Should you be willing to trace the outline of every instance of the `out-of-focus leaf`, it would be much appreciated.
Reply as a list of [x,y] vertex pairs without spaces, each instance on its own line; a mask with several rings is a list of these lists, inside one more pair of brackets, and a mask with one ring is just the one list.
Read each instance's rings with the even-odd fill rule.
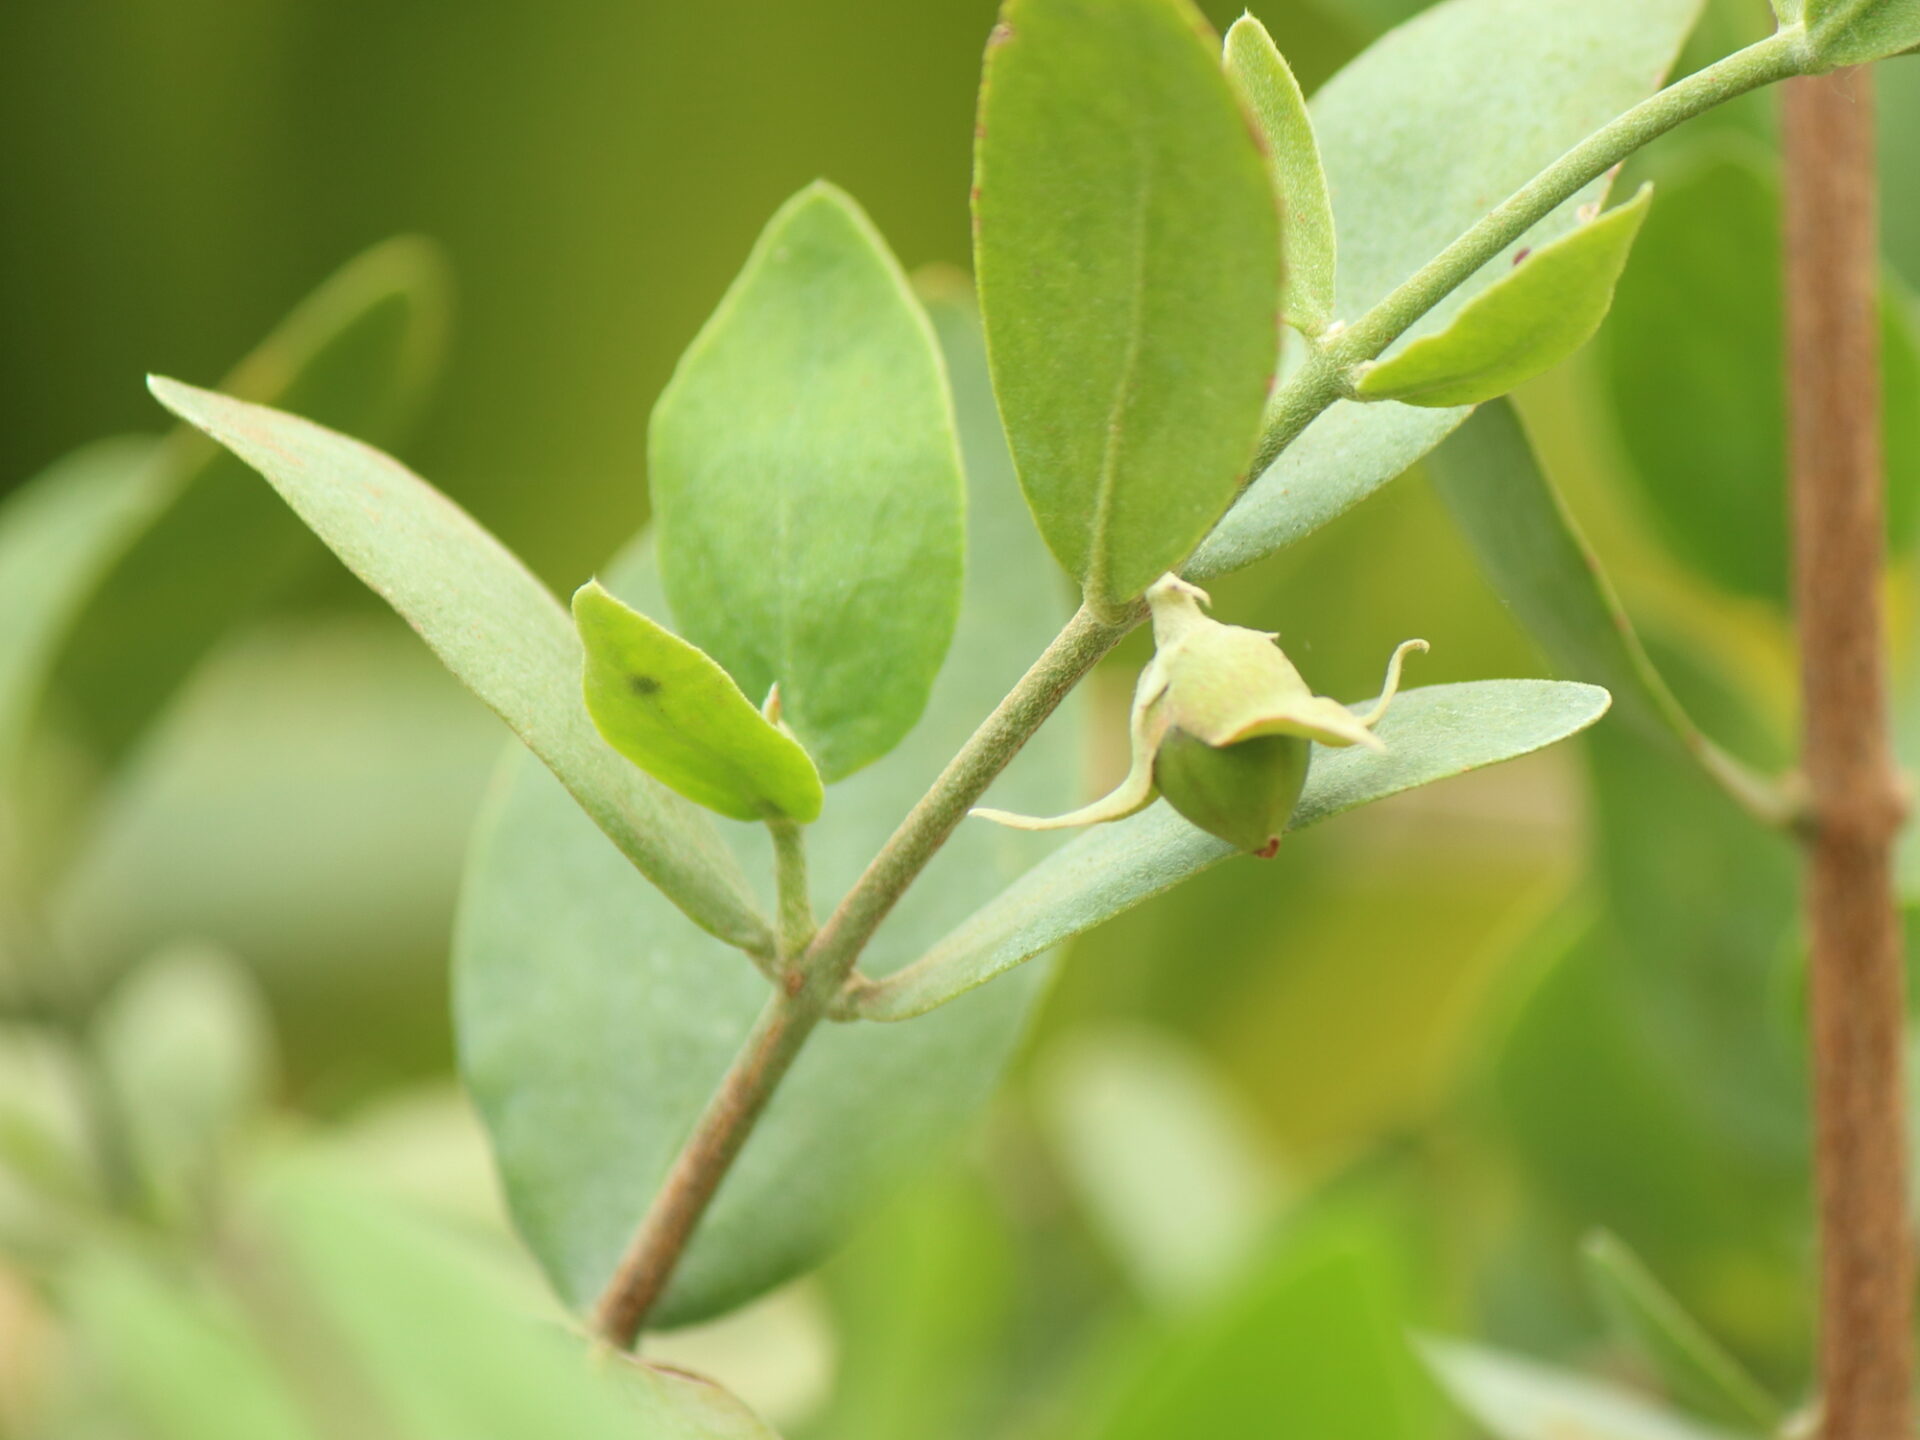
[[93,1214],[103,1192],[92,1115],[84,1088],[82,1062],[69,1041],[39,1027],[22,1024],[0,1025],[0,1246],[16,1258],[45,1259],[63,1251]]
[[[1491,204],[1513,192],[1584,137],[1645,97],[1667,71],[1699,14],[1701,0],[1627,0],[1601,7],[1579,0],[1444,0],[1383,37],[1323,87],[1311,108],[1341,238],[1336,315],[1350,324],[1477,221]],[[1182,573],[1199,579],[1250,564],[1349,509],[1419,459],[1464,420],[1464,412],[1341,402],[1321,417],[1251,485]],[[1443,328],[1461,305],[1511,270],[1513,253],[1540,248],[1575,228],[1582,208],[1603,203],[1609,182],[1603,176],[1543,220],[1408,333],[1418,336]]]
[[1406,1317],[1393,1263],[1375,1225],[1335,1213],[1298,1227],[1221,1303],[1189,1320],[1134,1360],[1113,1402],[1080,1432],[1090,1440],[1162,1440],[1169,1436],[1233,1436],[1249,1432],[1339,1440],[1411,1440],[1432,1433],[1422,1378],[1405,1334]]
[[1336,247],[1333,213],[1312,124],[1300,85],[1265,27],[1249,13],[1231,25],[1225,40],[1225,65],[1263,131],[1282,216],[1282,319],[1309,336],[1319,336],[1333,317]]
[[0,757],[11,767],[60,641],[76,612],[124,544],[127,533],[147,515],[156,478],[153,440],[130,437],[96,442],[70,454],[8,497],[0,513],[0,611],[8,620],[0,630]]
[[[463,1070],[488,1124],[517,1224],[568,1303],[584,1308],[596,1297],[673,1156],[765,1001],[765,981],[674,916],[631,875],[536,769],[511,765],[478,832],[458,927],[457,1027]],[[962,1125],[992,1087],[1036,989],[1037,976],[916,1027],[830,1026],[816,1034],[779,1091],[694,1239],[659,1315],[665,1325],[697,1320],[734,1306],[818,1261],[858,1215]],[[951,293],[931,305],[953,371],[971,484],[969,589],[955,643],[921,723],[900,749],[842,785],[807,839],[817,901],[848,887],[912,804],[1057,631],[1066,597],[1028,521],[995,424],[978,335],[965,302]],[[864,963],[882,975],[913,958],[1046,852],[1045,839],[984,825],[962,827],[882,928]],[[1004,777],[1004,800],[1036,814],[1067,807],[1075,791],[1072,723],[1060,717],[1043,729]],[[611,588],[643,609],[657,601],[644,549],[607,573]],[[755,874],[771,874],[770,853],[759,827],[727,827]]]
[[1144,1026],[1089,1033],[1050,1047],[1040,1079],[1039,1101],[1050,1138],[1083,1207],[1144,1295],[1162,1305],[1181,1308],[1218,1295],[1243,1271],[1262,1239],[1281,1193],[1278,1172],[1250,1114],[1206,1062],[1168,1036]]
[[285,1247],[314,1311],[324,1319],[372,1400],[409,1440],[542,1440],[559,1435],[574,1440],[771,1440],[772,1433],[711,1382],[591,1355],[587,1346],[529,1310],[529,1294],[498,1272],[498,1262],[448,1235],[323,1173],[296,1173],[278,1177],[263,1203],[270,1228]]
[[1920,48],[1920,0],[1800,0],[1801,17],[1807,29],[1808,44],[1822,69],[1863,64]]
[[1250,463],[1277,360],[1281,247],[1278,213],[1266,163],[1207,26],[1189,0],[1006,0],[986,58],[975,161],[976,269],[997,397],[1022,485],[1045,541],[1094,603],[1104,607],[1127,601],[1187,556],[1228,506]]
[[[1625,727],[1602,727],[1589,736],[1600,920],[1540,981],[1499,1048],[1498,1085],[1518,1153],[1538,1188],[1567,1223],[1566,1245],[1597,1224],[1617,1232],[1652,1263],[1689,1310],[1741,1353],[1788,1366],[1803,1347],[1807,1121],[1801,1034],[1778,1013],[1779,980],[1796,951],[1794,853],[1787,837],[1755,823],[1686,761]],[[1663,670],[1695,714],[1749,754],[1766,749],[1738,700],[1678,652],[1655,650]]]
[[160,953],[121,980],[95,1017],[92,1038],[144,1178],[164,1203],[176,1207],[197,1201],[236,1136],[269,1100],[275,1062],[270,1020],[255,981],[234,958],[212,947],[184,942]]
[[1497,398],[1567,358],[1593,338],[1606,314],[1651,200],[1650,184],[1629,201],[1529,254],[1516,256],[1512,271],[1473,297],[1444,330],[1420,337],[1384,360],[1365,369],[1357,386],[1360,397],[1435,408],[1477,404]]
[[848,196],[821,182],[802,191],[773,217],[725,299],[687,352],[654,412],[650,433],[650,475],[663,581],[682,634],[714,656],[756,700],[778,682],[785,718],[830,781],[842,778],[892,749],[919,719],[951,638],[961,600],[965,493],[944,366],[928,320],[877,230]]
[[1581,1249],[1589,1284],[1610,1327],[1653,1365],[1675,1402],[1713,1422],[1770,1435],[1778,1431],[1785,1409],[1683,1308],[1624,1243],[1603,1230],[1589,1237]]
[[117,1244],[93,1247],[62,1285],[80,1345],[102,1372],[112,1411],[134,1427],[131,1432],[157,1440],[316,1440],[328,1432],[313,1424],[287,1380],[280,1374],[243,1315],[188,1268],[164,1269]]
[[954,1169],[915,1185],[860,1227],[860,1232],[821,1274],[832,1304],[838,1353],[833,1397],[806,1433],[842,1440],[959,1440],[994,1430],[983,1415],[997,1399],[981,1381],[1006,1349],[1008,1327],[1018,1314],[1014,1299],[1032,1285],[1032,1272],[1024,1272],[985,1178]]
[[1431,1367],[1461,1408],[1499,1440],[1672,1440],[1732,1440],[1734,1433],[1690,1422],[1627,1390],[1486,1349],[1452,1341],[1430,1341],[1423,1347]]
[[1737,786],[1754,784],[1741,767],[1699,732],[1647,656],[1598,559],[1541,464],[1512,406],[1495,402],[1484,407],[1428,458],[1427,473],[1472,547],[1487,580],[1562,674],[1607,688],[1621,717],[1647,739],[1690,755],[1718,779]]
[[581,647],[564,609],[515,557],[464,512],[398,463],[356,441],[289,415],[156,377],[151,383],[157,398],[256,468],[345,564],[419,631],[442,660],[558,775],[576,800],[631,861],[695,922],[733,944],[764,949],[770,939],[737,867],[703,813],[642,774],[599,738],[580,698]]
[[818,817],[823,797],[819,775],[800,744],[755,708],[724,669],[698,648],[620,602],[595,582],[575,593],[573,611],[586,653],[585,690],[587,707],[599,731],[615,749],[667,786],[697,803],[739,820],[786,818],[808,823]]
[[[877,1020],[902,1020],[925,1013],[1241,851],[1193,827],[1161,802],[1138,815],[1090,830],[1055,853],[950,932],[906,972],[867,984],[855,1000],[859,1015]],[[1297,830],[1355,807],[1543,748],[1591,726],[1608,709],[1608,694],[1596,686],[1536,680],[1507,680],[1427,687],[1402,693],[1376,729],[1387,752],[1315,747],[1306,787],[1288,828]]]
[[[1693,153],[1662,185],[1661,202],[1644,227],[1634,264],[1621,281],[1601,354],[1632,476],[1644,508],[1674,552],[1724,588],[1784,603],[1787,594],[1783,326],[1779,279],[1782,261],[1780,195],[1770,156],[1741,147],[1718,146]],[[1896,549],[1908,543],[1920,511],[1920,357],[1911,296],[1889,271],[1883,309],[1889,535]]]
[[[226,453],[183,426],[168,439],[157,461],[165,477],[148,486],[146,521],[130,531],[102,581],[74,616],[53,677],[68,716],[108,758],[126,750],[206,650],[238,619],[248,615],[301,565],[310,545],[298,524]],[[439,362],[447,311],[446,278],[437,249],[417,238],[385,242],[355,259],[308,297],[222,381],[222,390],[382,442],[390,440],[415,409]]]
[[272,997],[288,1079],[303,1090],[317,1078],[331,1100],[344,1101],[373,1084],[446,1066],[445,959],[467,834],[500,750],[500,726],[407,630],[384,613],[280,618],[242,634],[203,664],[116,780],[90,824],[86,845],[50,898],[47,925],[61,941],[61,972],[94,989],[185,935],[203,939],[244,958]]

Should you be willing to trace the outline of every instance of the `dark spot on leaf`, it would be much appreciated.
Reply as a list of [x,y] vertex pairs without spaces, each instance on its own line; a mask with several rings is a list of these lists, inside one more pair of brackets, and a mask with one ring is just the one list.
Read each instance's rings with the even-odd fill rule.
[[1528,258],[1531,253],[1531,247],[1524,247],[1515,253],[1512,263],[1517,266]]
[[1270,838],[1266,845],[1257,851],[1253,852],[1256,858],[1267,859],[1275,858],[1277,854],[1281,841],[1280,837],[1276,836]]
[[628,677],[629,687],[634,694],[645,697],[657,694],[662,687],[659,680],[649,675],[633,674]]
[[990,34],[988,45],[989,50],[1004,44],[1014,38],[1014,28],[1010,23],[1002,22],[995,26]]

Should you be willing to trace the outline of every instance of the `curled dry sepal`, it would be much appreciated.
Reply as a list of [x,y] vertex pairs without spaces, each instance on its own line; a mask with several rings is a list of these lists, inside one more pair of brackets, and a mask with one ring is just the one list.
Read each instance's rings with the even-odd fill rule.
[[1246,851],[1271,858],[1305,785],[1313,741],[1335,749],[1355,745],[1385,751],[1372,728],[1384,715],[1398,686],[1402,661],[1408,650],[1426,650],[1425,640],[1408,640],[1394,651],[1381,697],[1364,716],[1312,691],[1276,643],[1277,635],[1214,621],[1201,608],[1212,603],[1204,591],[1168,573],[1147,591],[1156,645],[1155,655],[1138,680],[1131,715],[1132,763],[1128,774],[1114,792],[1066,815],[1043,819],[978,808],[972,814],[1017,828],[1039,830],[1098,824],[1136,814],[1159,795],[1196,826]]

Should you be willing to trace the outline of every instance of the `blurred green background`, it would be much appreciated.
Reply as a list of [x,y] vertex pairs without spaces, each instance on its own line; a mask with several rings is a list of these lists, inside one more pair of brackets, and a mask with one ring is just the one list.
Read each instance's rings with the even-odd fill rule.
[[[1075,945],[1011,1086],[953,1166],[899,1198],[825,1274],[663,1352],[711,1370],[794,1436],[1442,1435],[1455,1424],[1386,1336],[1411,1323],[1648,1381],[1579,1287],[1574,1244],[1594,1226],[1617,1229],[1745,1361],[1788,1396],[1803,1384],[1808,1302],[1790,857],[1629,736],[1604,728],[1592,741],[1406,797],[1289,841],[1276,864],[1229,864]],[[645,519],[644,427],[654,395],[779,201],[819,174],[857,195],[908,266],[966,262],[970,115],[992,0],[745,0],[733,6],[336,0],[104,0],[0,7],[1,491],[97,436],[162,429],[140,380],[151,369],[209,385],[299,298],[362,247],[410,231],[443,248],[458,291],[443,380],[399,454],[489,525],[564,594]],[[239,958],[275,1050],[264,1129],[330,1150],[506,1255],[475,1127],[452,1089],[444,961],[465,833],[499,750],[500,730],[313,545],[309,574],[220,647],[102,790],[88,846],[57,907],[61,946],[97,992],[158,948],[193,940]],[[1687,421],[1627,403],[1635,344],[1661,344],[1659,274],[1621,294],[1641,318],[1518,397],[1535,439],[1688,702],[1747,759],[1779,764],[1790,722],[1786,631],[1768,597],[1702,579],[1644,457]],[[1218,589],[1223,615],[1276,629],[1317,690],[1365,695],[1392,643],[1417,633],[1434,643],[1413,683],[1544,672],[1416,474],[1302,545]],[[74,1405],[71,1435],[176,1433],[71,1395],[115,1382],[67,1362],[59,1290],[26,1263],[0,1286],[1,1435]],[[1920,282],[1920,61],[1883,67],[1887,253],[1893,270]],[[1261,12],[1309,90],[1417,2],[1289,0]],[[1767,181],[1773,100],[1763,95],[1719,113],[1634,163],[1683,194],[1701,145],[1731,145]],[[1122,713],[1139,639],[1100,674],[1089,743],[1108,771],[1124,763]],[[1684,295],[1689,235],[1714,259],[1746,243],[1709,195],[1660,253]],[[1696,61],[1761,33],[1764,4],[1714,0]],[[1683,355],[1678,381],[1710,381],[1714,357]],[[1733,304],[1765,305],[1763,270]]]

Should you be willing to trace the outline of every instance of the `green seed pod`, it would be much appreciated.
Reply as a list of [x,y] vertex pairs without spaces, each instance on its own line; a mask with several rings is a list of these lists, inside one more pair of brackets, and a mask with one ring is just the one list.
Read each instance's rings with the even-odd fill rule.
[[1311,741],[1292,735],[1265,735],[1222,747],[1211,746],[1177,728],[1166,733],[1155,758],[1154,777],[1156,787],[1172,807],[1194,825],[1246,851],[1271,856],[1305,785],[1311,753]]
[[1193,824],[1248,851],[1271,856],[1304,787],[1313,742],[1336,747],[1358,744],[1378,751],[1386,748],[1372,732],[1397,689],[1402,661],[1408,650],[1426,650],[1425,641],[1407,641],[1393,653],[1382,695],[1370,711],[1358,716],[1332,699],[1314,695],[1270,634],[1214,621],[1200,608],[1209,601],[1204,592],[1169,573],[1147,591],[1157,647],[1136,688],[1131,722],[1132,764],[1127,778],[1107,797],[1066,815],[1041,820],[982,808],[973,814],[1021,829],[1049,829],[1100,823],[1136,813],[1160,793]]

